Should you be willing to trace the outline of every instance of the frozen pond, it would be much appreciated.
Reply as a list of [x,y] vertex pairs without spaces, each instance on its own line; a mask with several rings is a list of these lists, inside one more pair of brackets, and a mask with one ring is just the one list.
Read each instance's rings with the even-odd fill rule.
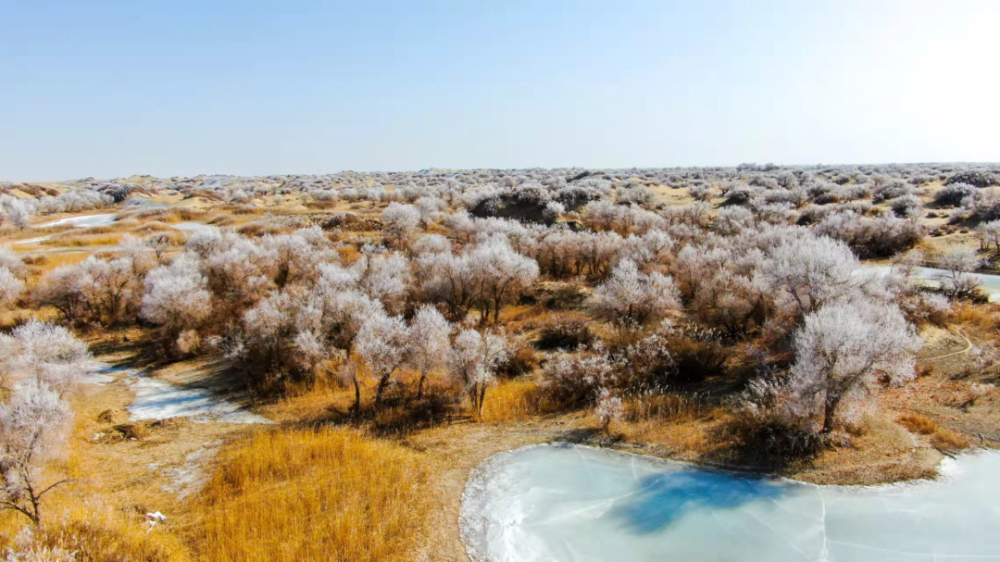
[[238,405],[222,399],[207,389],[186,388],[136,373],[128,376],[129,387],[135,392],[135,399],[128,409],[133,420],[162,419],[174,417],[190,417],[200,421],[209,421],[227,423],[271,423],[266,418],[245,410]]
[[734,561],[820,561],[883,562],[1000,560],[1000,454],[994,452],[966,455],[944,462],[939,480],[873,487],[820,486],[714,471],[687,464],[568,444],[555,444],[524,448],[493,456],[472,472],[461,506],[461,533],[473,561],[510,562],[545,561]]
[[[980,287],[981,292],[987,295],[990,302],[995,302],[1000,301],[1000,275],[980,274],[972,274],[979,279]],[[935,287],[940,286],[940,279],[950,274],[945,270],[930,268],[918,267],[914,269],[913,276],[916,281],[926,285]],[[878,274],[885,275],[891,272],[892,268],[888,266],[873,266],[864,268],[860,271],[870,271]]]
[[135,399],[127,409],[133,421],[142,420],[159,420],[174,417],[190,417],[198,421],[230,423],[271,423],[270,420],[246,410],[238,405],[221,398],[207,389],[187,388],[149,377],[145,371],[96,361],[84,376],[82,382],[101,384],[107,384],[123,377],[135,394]]
[[195,233],[210,233],[217,232],[221,229],[215,226],[196,222],[182,222],[168,225],[179,230]]
[[52,235],[47,235],[43,236],[37,237],[27,239],[17,240],[11,243],[14,245],[23,245],[38,244],[52,238]]
[[117,215],[113,213],[108,214],[99,214],[71,217],[61,219],[37,225],[36,228],[44,228],[64,226],[71,226],[85,228],[108,226],[112,225],[115,221]]

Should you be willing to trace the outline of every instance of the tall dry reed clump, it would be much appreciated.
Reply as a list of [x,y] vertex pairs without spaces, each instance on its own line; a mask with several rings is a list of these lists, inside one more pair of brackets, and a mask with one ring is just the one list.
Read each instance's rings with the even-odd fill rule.
[[374,439],[356,430],[328,428],[261,432],[225,452],[221,470],[210,480],[195,507],[202,519],[194,528],[198,560],[258,562],[348,561],[352,562],[417,560],[420,538],[424,536],[428,509],[428,472],[419,454],[389,441]]

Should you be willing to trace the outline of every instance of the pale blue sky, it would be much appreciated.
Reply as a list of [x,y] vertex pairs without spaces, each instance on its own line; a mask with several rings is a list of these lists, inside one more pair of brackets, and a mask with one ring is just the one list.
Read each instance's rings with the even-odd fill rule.
[[85,177],[219,173],[253,174],[489,167],[733,165],[749,161],[793,164],[1000,160],[1000,2],[993,0],[865,0],[730,2],[399,1],[339,2],[0,0],[0,179],[38,181]]

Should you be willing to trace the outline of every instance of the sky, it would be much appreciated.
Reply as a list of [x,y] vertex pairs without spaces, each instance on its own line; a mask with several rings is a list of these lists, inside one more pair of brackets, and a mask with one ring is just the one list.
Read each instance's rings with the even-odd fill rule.
[[224,173],[250,175],[437,168],[654,167],[776,162],[780,164],[1000,161],[1000,1],[954,0],[593,1],[536,0],[311,2],[87,0],[0,0],[0,180],[41,181],[148,174],[160,176]]

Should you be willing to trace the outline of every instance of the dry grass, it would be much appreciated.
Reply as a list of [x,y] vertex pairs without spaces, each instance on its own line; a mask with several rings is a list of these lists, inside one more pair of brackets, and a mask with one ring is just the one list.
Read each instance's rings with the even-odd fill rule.
[[203,520],[193,531],[199,559],[250,562],[298,562],[315,560],[362,561],[411,560],[424,531],[429,506],[426,491],[429,476],[418,454],[388,441],[372,439],[359,431],[340,429],[264,431],[224,452],[223,467],[207,485],[196,508]]
[[932,419],[916,414],[910,414],[902,415],[896,422],[905,427],[909,430],[930,437],[931,445],[940,450],[958,450],[966,448],[970,446],[969,442],[966,438],[959,434],[946,428],[942,427]]
[[535,380],[522,379],[504,381],[490,388],[487,392],[480,421],[491,423],[508,423],[526,420],[544,410],[544,402],[543,393]]
[[[74,506],[49,510],[61,516],[55,517],[41,529],[33,534],[39,544],[50,547],[57,547],[76,553],[75,562],[184,562],[190,559],[182,541],[163,527],[151,529],[146,522],[144,513],[133,512],[129,513],[114,509],[95,499]],[[13,543],[14,539],[23,527],[23,520],[8,520],[0,524],[3,528],[0,538],[0,547],[9,548]]]
[[90,254],[84,251],[74,251],[70,252],[64,252],[43,254],[32,256],[27,256],[24,260],[27,265],[31,266],[33,273],[37,271],[37,276],[40,277],[58,267],[65,265],[74,265],[85,260]]
[[994,305],[987,305],[968,302],[960,302],[953,305],[950,319],[951,323],[964,325],[989,330],[997,329],[998,324],[998,318]]
[[697,420],[709,413],[709,409],[699,398],[679,395],[655,393],[625,401],[626,419],[633,422],[641,422],[654,421],[679,423]]
[[40,242],[40,245],[62,247],[78,247],[101,246],[109,246],[117,244],[120,240],[122,234],[112,233],[110,234],[65,235],[53,237],[53,238]]

